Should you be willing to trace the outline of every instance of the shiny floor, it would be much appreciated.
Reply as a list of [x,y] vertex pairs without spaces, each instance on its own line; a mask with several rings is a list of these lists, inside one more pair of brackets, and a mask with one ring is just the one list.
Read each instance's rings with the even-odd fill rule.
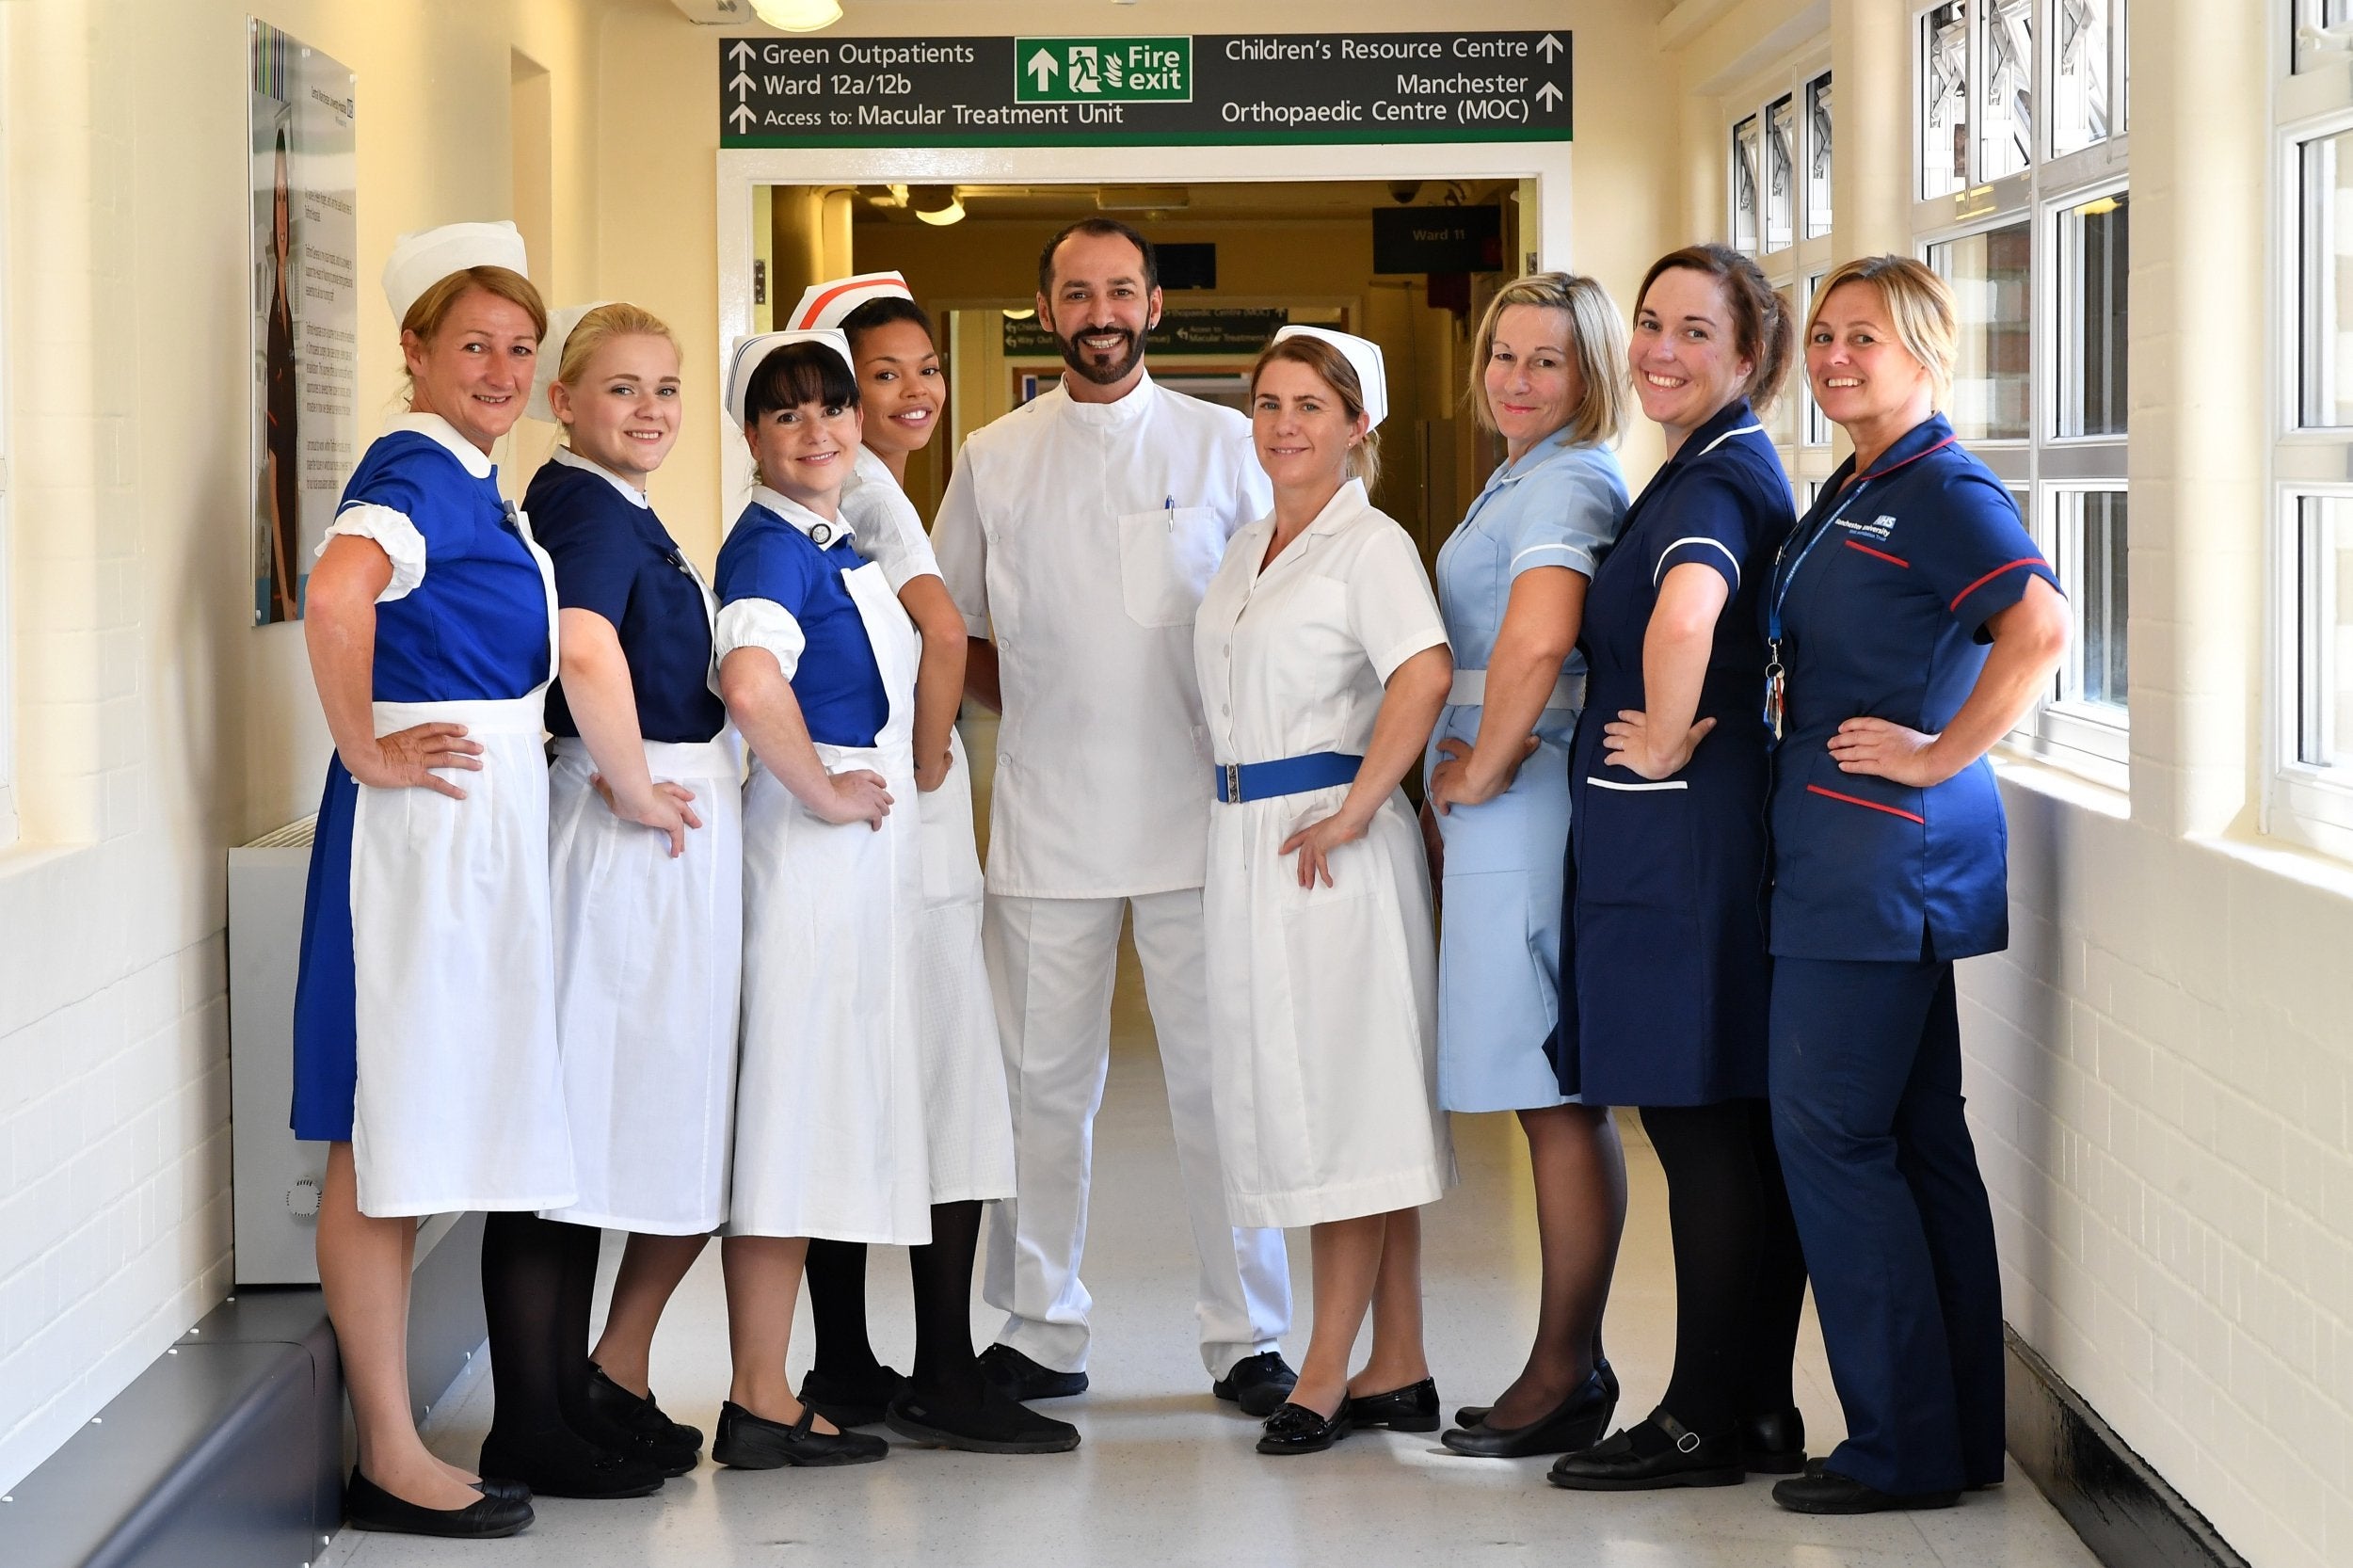
[[[1084,1444],[1068,1455],[1004,1459],[897,1448],[886,1463],[837,1471],[730,1473],[707,1464],[648,1499],[611,1504],[543,1499],[532,1528],[508,1542],[458,1544],[344,1531],[319,1565],[401,1568],[494,1562],[504,1568],[785,1568],[796,1564],[1024,1564],[1549,1563],[1801,1568],[2090,1568],[2095,1560],[2023,1476],[1945,1512],[1841,1520],[1802,1519],[1775,1509],[1762,1481],[1719,1490],[1608,1496],[1565,1493],[1544,1483],[1545,1461],[1485,1462],[1451,1456],[1428,1436],[1358,1433],[1322,1456],[1269,1460],[1251,1451],[1257,1425],[1212,1400],[1193,1346],[1190,1258],[1161,1086],[1131,956],[1115,1018],[1117,1047],[1097,1135],[1094,1222],[1086,1275],[1098,1304],[1090,1394],[1044,1407],[1081,1427]],[[1490,1398],[1516,1369],[1531,1320],[1532,1235],[1523,1147],[1508,1117],[1457,1119],[1463,1184],[1426,1217],[1431,1362],[1447,1404]],[[1664,1384],[1672,1346],[1673,1284],[1658,1165],[1628,1119],[1633,1212],[1607,1330],[1630,1420],[1648,1409]],[[728,1380],[716,1250],[690,1276],[655,1347],[655,1389],[669,1410],[708,1429]],[[878,1249],[870,1281],[878,1351],[904,1368],[909,1356],[904,1254]],[[488,1381],[476,1372],[441,1403],[429,1436],[440,1452],[469,1464],[488,1420]],[[1799,1396],[1818,1453],[1841,1428],[1812,1319],[1801,1348]],[[1304,1232],[1293,1238],[1294,1277],[1306,1279]],[[808,1355],[805,1316],[793,1346],[796,1372]],[[996,1325],[975,1300],[978,1343]]]

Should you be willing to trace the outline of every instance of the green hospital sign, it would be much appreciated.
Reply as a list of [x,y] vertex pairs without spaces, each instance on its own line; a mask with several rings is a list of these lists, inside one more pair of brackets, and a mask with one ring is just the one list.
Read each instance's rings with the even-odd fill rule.
[[1180,36],[1153,38],[1016,39],[1014,56],[1016,67],[1015,101],[1018,103],[1190,103],[1193,97],[1193,38]]

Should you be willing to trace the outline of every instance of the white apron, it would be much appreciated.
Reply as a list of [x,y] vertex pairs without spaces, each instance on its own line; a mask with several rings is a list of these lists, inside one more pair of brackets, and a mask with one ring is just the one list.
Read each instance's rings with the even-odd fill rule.
[[960,734],[951,728],[951,767],[938,789],[920,796],[923,905],[920,936],[919,1019],[932,1203],[1008,1198],[1014,1192],[1015,1156],[1004,1062],[982,942],[984,884],[977,846],[968,762]]
[[[548,858],[549,776],[542,744],[545,683],[518,699],[373,704],[378,737],[429,722],[461,723],[483,747],[480,770],[435,770],[468,792],[462,801],[422,788],[358,788],[350,878],[356,987],[357,1081],[352,1142],[360,1212],[375,1217],[562,1208],[577,1197],[559,1068]],[[518,513],[518,533],[541,572],[549,628],[551,674],[557,667],[552,566]]]
[[869,636],[889,702],[888,716],[872,747],[815,746],[829,773],[868,769],[883,776],[895,805],[877,831],[862,822],[835,825],[812,814],[756,758],[744,792],[743,1028],[728,1233],[907,1244],[929,1242],[931,1192],[915,984],[923,888],[911,746],[912,694],[918,655],[914,629],[877,566],[870,562],[841,575]]

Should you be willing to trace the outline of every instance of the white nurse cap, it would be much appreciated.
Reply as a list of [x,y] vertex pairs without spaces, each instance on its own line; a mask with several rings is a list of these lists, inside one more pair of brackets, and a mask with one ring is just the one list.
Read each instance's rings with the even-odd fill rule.
[[895,270],[859,275],[816,283],[807,289],[792,312],[789,324],[795,329],[840,328],[849,314],[864,304],[878,298],[901,298],[912,302],[914,297],[902,274]]
[[501,266],[528,278],[524,242],[511,221],[455,223],[398,236],[385,265],[382,281],[395,320],[404,320],[412,305],[433,285],[451,274],[479,265]]
[[583,319],[589,313],[613,301],[597,301],[566,307],[550,313],[547,335],[541,342],[536,359],[534,381],[525,410],[529,417],[555,424],[548,389],[557,377],[566,343]]
[[1322,340],[1340,351],[1357,374],[1369,429],[1380,426],[1389,409],[1384,355],[1380,345],[1365,338],[1328,328],[1304,325],[1289,325],[1276,331],[1273,342],[1303,336]]
[[846,335],[835,328],[776,331],[750,337],[738,345],[728,380],[727,402],[730,417],[739,427],[745,423],[745,398],[751,379],[762,362],[776,350],[795,343],[818,343],[837,353],[855,378],[856,367]]

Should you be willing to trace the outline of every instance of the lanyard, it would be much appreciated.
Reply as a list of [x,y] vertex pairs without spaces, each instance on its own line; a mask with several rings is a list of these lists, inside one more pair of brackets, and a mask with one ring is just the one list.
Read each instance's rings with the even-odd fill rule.
[[1810,552],[1870,483],[1870,478],[1857,477],[1850,481],[1844,495],[1808,536],[1784,571],[1789,540],[1776,553],[1768,601],[1768,655],[1762,719],[1769,733],[1768,748],[1777,745],[1783,735],[1785,711],[1785,670],[1780,655],[1783,637],[1783,608],[1785,599]]

